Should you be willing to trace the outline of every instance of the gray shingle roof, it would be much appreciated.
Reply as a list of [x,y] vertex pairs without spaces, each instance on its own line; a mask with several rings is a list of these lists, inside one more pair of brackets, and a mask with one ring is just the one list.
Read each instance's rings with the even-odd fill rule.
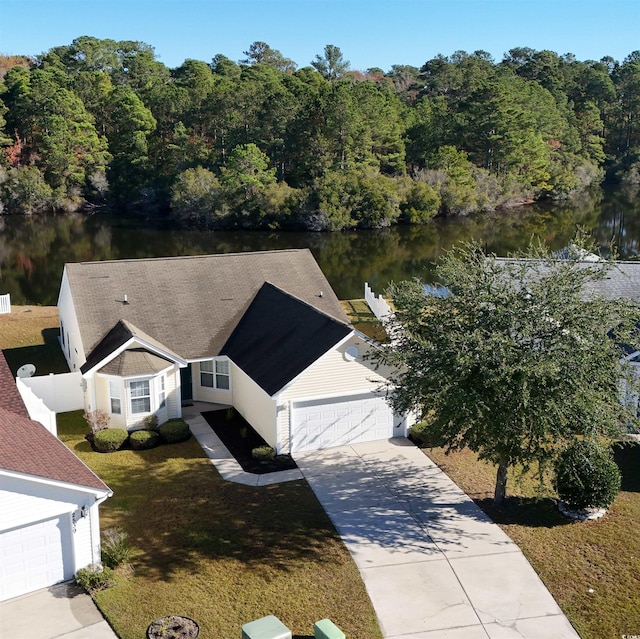
[[308,249],[290,250],[163,258],[73,263],[67,264],[66,268],[85,350],[87,357],[120,319],[126,321],[184,359],[216,357],[263,284],[267,281],[341,322],[350,323],[334,292]]
[[[623,299],[635,302],[640,304],[640,261],[617,261],[609,271],[604,279],[589,284],[586,289],[586,294],[597,295],[609,299]],[[597,268],[597,265],[592,262],[581,262],[582,268]],[[496,262],[520,261],[513,258],[497,258]]]
[[168,360],[160,357],[142,348],[132,348],[124,351],[100,369],[101,373],[110,375],[121,376],[148,375],[154,375],[165,369],[173,363]]

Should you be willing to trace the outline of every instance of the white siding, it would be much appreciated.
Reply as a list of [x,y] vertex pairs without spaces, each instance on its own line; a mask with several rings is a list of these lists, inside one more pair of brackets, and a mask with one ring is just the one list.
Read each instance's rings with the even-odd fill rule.
[[[355,335],[337,348],[330,351],[324,355],[298,377],[293,383],[278,394],[279,401],[305,397],[343,395],[359,391],[375,391],[386,379],[385,375],[389,373],[389,369],[381,369],[376,371],[373,363],[364,359],[365,354],[369,353],[372,347],[359,337]],[[354,361],[345,360],[345,351],[351,347],[357,348],[359,355]]]
[[277,439],[276,424],[276,402],[234,363],[230,361],[230,366],[234,400],[233,406],[251,425],[263,438],[268,444],[280,452],[281,448]]
[[63,351],[69,367],[70,371],[79,370],[86,360],[86,355],[84,351],[80,335],[80,331],[72,296],[65,267],[63,273],[58,302],[58,308],[60,321],[64,327],[65,333],[65,339]]
[[42,496],[31,495],[20,492],[13,492],[7,485],[10,481],[3,477],[2,482],[3,488],[0,492],[0,531],[27,525],[37,519],[47,519],[70,512],[76,508],[76,503],[62,499],[53,499]]
[[172,371],[167,372],[166,377],[166,395],[168,419],[176,418],[181,416],[181,408],[179,398],[178,385],[180,373],[179,366],[175,365]]
[[[122,379],[118,377],[94,374],[96,399],[95,402],[97,410],[104,411],[109,417],[109,427],[114,428],[126,428],[126,415],[125,417],[126,405],[125,392]],[[122,414],[110,414],[110,405],[109,380],[117,381],[120,386],[120,392],[121,406]]]
[[[82,519],[79,515],[79,511],[75,511],[75,531],[73,535],[74,547],[74,572],[89,565],[94,565],[94,550],[92,547],[92,538],[91,534],[92,528],[92,521],[90,515]],[[97,560],[100,564],[100,556],[97,554]]]
[[200,374],[199,362],[192,363],[192,385],[193,401],[199,401],[233,405],[234,403],[234,384],[235,382],[233,373],[231,370],[230,386],[229,390],[211,388],[201,386],[200,381]]

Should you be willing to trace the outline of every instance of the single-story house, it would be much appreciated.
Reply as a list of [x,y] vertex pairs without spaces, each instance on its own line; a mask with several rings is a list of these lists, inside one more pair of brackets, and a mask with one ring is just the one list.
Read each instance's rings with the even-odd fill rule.
[[99,410],[108,413],[111,426],[135,430],[153,413],[160,423],[181,416],[183,403],[193,401],[232,405],[278,453],[289,453],[405,435],[409,426],[407,417],[395,414],[378,390],[386,379],[385,370],[377,370],[365,355],[373,345],[351,325],[341,305],[309,249],[75,263],[65,264],[58,302],[61,342],[70,370],[80,370],[84,379],[86,411]]
[[59,440],[40,424],[30,419],[4,356],[0,350],[0,602],[71,579],[80,568],[100,565],[100,551],[99,504],[112,494],[109,488]]

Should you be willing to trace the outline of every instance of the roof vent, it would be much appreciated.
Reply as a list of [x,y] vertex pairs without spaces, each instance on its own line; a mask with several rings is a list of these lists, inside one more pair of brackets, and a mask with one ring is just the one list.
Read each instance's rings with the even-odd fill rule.
[[318,297],[322,298],[323,296],[323,291],[320,291],[318,295]]
[[124,294],[123,299],[123,304],[127,305],[129,304],[128,299],[128,298],[127,294]]

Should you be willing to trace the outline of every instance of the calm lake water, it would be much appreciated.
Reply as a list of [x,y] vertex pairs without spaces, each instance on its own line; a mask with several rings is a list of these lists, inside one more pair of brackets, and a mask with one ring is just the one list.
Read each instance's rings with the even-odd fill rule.
[[640,200],[637,190],[613,188],[592,192],[578,203],[528,206],[509,212],[447,220],[437,220],[427,226],[399,227],[375,231],[357,231],[332,233],[205,231],[190,231],[165,228],[142,228],[149,223],[135,217],[123,219],[106,214],[36,217],[32,218],[0,217],[0,294],[10,292],[13,304],[55,305],[64,262],[234,252],[309,247],[340,299],[362,298],[364,281],[368,281],[376,292],[382,292],[390,282],[419,276],[429,282],[435,259],[444,251],[460,241],[478,240],[490,251],[502,256],[527,246],[532,236],[540,237],[554,249],[565,247],[580,226],[591,232],[601,245],[613,240],[622,258],[637,258],[640,254]]

